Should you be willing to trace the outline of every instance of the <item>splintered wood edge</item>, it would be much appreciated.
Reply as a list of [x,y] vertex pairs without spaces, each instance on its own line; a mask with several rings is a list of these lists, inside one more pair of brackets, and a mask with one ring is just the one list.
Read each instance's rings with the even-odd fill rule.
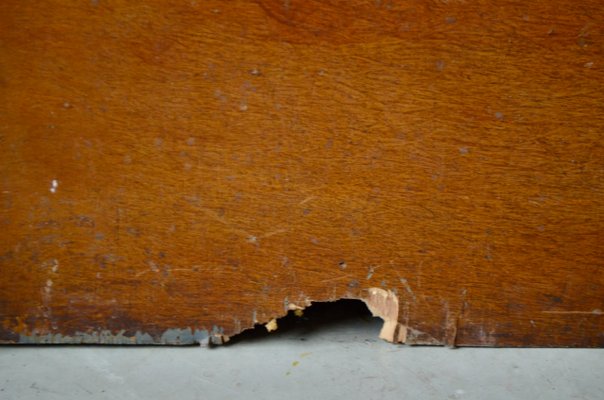
[[379,288],[369,288],[367,298],[361,298],[365,303],[372,314],[376,317],[380,317],[384,322],[378,338],[394,343],[405,343],[407,338],[407,327],[398,321],[399,311],[399,304],[398,297],[392,291]]
[[[379,334],[379,338],[392,343],[405,343],[407,339],[407,327],[398,321],[399,311],[399,301],[397,296],[392,291],[379,288],[369,288],[367,291],[367,296],[358,298],[349,298],[355,300],[360,300],[364,302],[373,316],[381,318],[384,322]],[[287,311],[299,312],[312,305],[312,301],[307,299],[303,305],[292,303],[287,304]],[[223,334],[217,334],[210,338],[210,343],[216,345],[228,342],[230,338]],[[277,318],[274,318],[263,325],[269,333],[278,329]],[[337,301],[338,299],[329,301]]]

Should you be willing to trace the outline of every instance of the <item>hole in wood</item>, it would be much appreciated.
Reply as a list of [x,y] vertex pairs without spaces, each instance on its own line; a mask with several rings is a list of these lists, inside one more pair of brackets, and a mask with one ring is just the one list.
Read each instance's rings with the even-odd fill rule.
[[241,342],[246,342],[277,338],[287,340],[309,341],[314,340],[356,340],[377,341],[384,320],[372,315],[367,306],[362,300],[350,299],[342,299],[332,302],[315,302],[303,310],[291,310],[284,317],[275,319],[276,326],[267,326],[270,324],[256,324],[254,328],[248,329],[232,337],[225,345],[231,345]]

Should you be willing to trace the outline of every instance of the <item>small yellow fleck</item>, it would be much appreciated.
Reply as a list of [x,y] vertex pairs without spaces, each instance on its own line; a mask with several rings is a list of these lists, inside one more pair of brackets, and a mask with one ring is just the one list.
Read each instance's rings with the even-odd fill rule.
[[265,327],[269,333],[278,329],[277,320],[275,319],[270,320],[265,326]]
[[305,314],[304,313],[302,309],[296,309],[294,312],[295,316],[300,317],[301,317]]
[[297,367],[295,366],[299,365],[299,361],[293,361],[292,364],[293,367]]

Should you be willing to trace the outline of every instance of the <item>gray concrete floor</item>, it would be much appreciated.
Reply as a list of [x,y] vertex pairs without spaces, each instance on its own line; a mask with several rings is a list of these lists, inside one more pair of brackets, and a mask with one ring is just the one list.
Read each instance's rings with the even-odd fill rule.
[[126,347],[80,346],[0,347],[0,399],[231,399],[238,398],[261,399],[520,399],[604,399],[604,350],[582,349],[512,349],[413,347],[389,344],[377,339],[381,320],[364,318],[347,318],[319,327],[295,327],[269,336],[249,335],[232,345],[214,348],[192,347]]

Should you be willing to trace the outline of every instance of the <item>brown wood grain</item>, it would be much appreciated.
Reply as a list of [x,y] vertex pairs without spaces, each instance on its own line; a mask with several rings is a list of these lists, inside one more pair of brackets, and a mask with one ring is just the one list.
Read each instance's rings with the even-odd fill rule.
[[1,342],[186,343],[221,334],[228,336],[280,316],[294,305],[345,298],[366,298],[371,287],[393,292],[399,300],[398,321],[407,328],[407,343],[492,346],[604,346],[604,36],[604,8],[600,0],[502,1],[301,1],[50,1],[0,1],[0,337]]

